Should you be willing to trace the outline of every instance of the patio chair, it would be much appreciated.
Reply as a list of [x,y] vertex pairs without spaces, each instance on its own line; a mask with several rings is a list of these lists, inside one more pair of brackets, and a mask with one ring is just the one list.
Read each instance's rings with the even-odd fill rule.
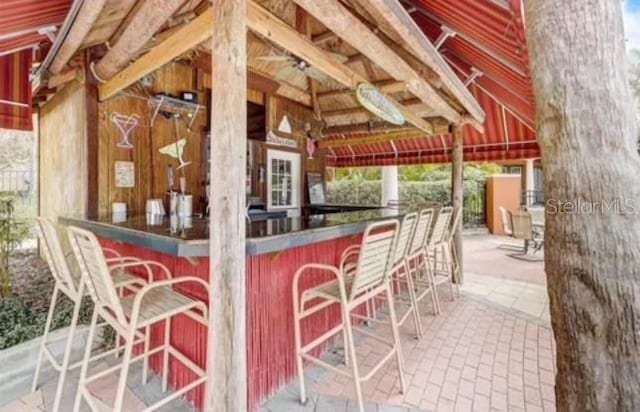
[[[408,253],[406,258],[407,266],[410,275],[413,279],[416,311],[419,314],[418,305],[426,296],[431,295],[434,314],[438,315],[439,311],[437,292],[433,287],[433,283],[432,272],[427,251],[429,236],[434,213],[434,209],[424,209],[419,213],[415,232],[410,244]],[[422,325],[420,321],[420,327],[422,331]]]
[[500,206],[498,208],[500,215],[503,230],[504,234],[508,236],[512,236],[513,234],[512,227],[511,229],[511,224],[507,210],[504,207]]
[[514,257],[527,255],[531,245],[534,254],[542,249],[544,245],[544,232],[534,227],[531,213],[526,211],[514,211],[510,213],[513,231],[513,238],[523,240],[524,244],[523,253],[520,255],[511,255]]
[[[398,318],[398,326],[402,326],[409,317],[413,317],[415,330],[417,339],[421,337],[423,333],[416,301],[415,296],[415,290],[412,277],[408,275],[410,274],[407,260],[410,244],[415,232],[416,226],[418,222],[418,214],[414,212],[405,215],[402,220],[392,256],[391,271],[392,280],[395,281],[395,291],[396,301],[404,304],[409,308]],[[360,249],[360,245],[352,245],[343,252],[341,260],[341,267],[346,268],[346,272],[352,274],[351,272],[356,268],[357,258]],[[384,300],[384,297],[378,295],[373,299],[367,302],[367,316],[362,318],[368,322],[377,320],[374,299]],[[408,299],[405,299],[402,295],[403,288],[407,290]]]
[[[38,388],[38,382],[43,359],[44,356],[59,374],[52,410],[54,412],[59,410],[65,380],[67,371],[79,367],[81,362],[70,364],[71,349],[76,330],[82,299],[85,294],[84,284],[78,273],[74,273],[70,268],[63,250],[54,224],[46,218],[38,217],[36,221],[36,227],[44,256],[55,282],[54,287],[46,320],[44,332],[40,346],[32,386],[34,393]],[[49,339],[53,316],[60,292],[65,295],[73,302],[73,311],[68,334],[55,339]],[[113,273],[113,283],[121,293],[126,289],[133,291],[142,287],[147,283],[144,279],[129,274],[121,270]],[[57,360],[47,345],[61,339],[67,339],[62,360]],[[130,258],[123,258],[113,250],[105,250],[111,254],[117,254],[116,259],[120,260]],[[152,280],[153,273],[148,272],[147,276]],[[107,356],[110,352],[101,354],[100,358]]]
[[[203,384],[207,390],[207,379],[205,371],[171,345],[171,317],[182,314],[208,327],[207,306],[201,301],[193,299],[176,291],[172,287],[176,285],[190,282],[199,284],[208,291],[208,283],[199,278],[190,276],[174,278],[167,267],[157,262],[145,261],[148,265],[152,265],[162,270],[165,279],[147,284],[136,293],[123,297],[117,294],[110,272],[114,269],[125,269],[140,265],[140,262],[124,262],[108,266],[96,237],[90,232],[70,225],[68,232],[72,249],[78,261],[82,277],[95,304],[83,358],[74,408],[74,412],[78,412],[83,398],[93,411],[104,409],[105,404],[91,393],[89,384],[115,371],[120,371],[113,405],[107,408],[116,411],[122,410],[128,374],[130,365],[138,360],[146,361],[150,355],[162,352],[162,390],[167,391],[169,368],[169,355],[173,356],[190,370],[196,377],[193,381],[146,408],[145,411],[152,411],[161,407],[175,398]],[[92,374],[89,373],[92,345],[99,316],[124,339],[124,352],[121,363]],[[164,321],[163,344],[151,349],[146,334],[150,326]],[[140,342],[140,338],[144,340],[144,347],[141,354],[133,356],[133,347]],[[143,369],[143,383],[148,379]],[[138,330],[145,329],[144,335]]]
[[[306,403],[306,392],[304,374],[303,359],[353,379],[360,412],[364,411],[361,383],[368,380],[395,355],[402,393],[406,387],[403,371],[403,361],[394,304],[394,299],[390,283],[390,274],[394,248],[398,230],[398,223],[395,219],[371,223],[365,230],[360,247],[355,268],[351,270],[353,274],[347,273],[348,268],[322,264],[307,264],[299,268],[294,277],[293,284],[294,328],[297,368],[300,387],[300,401]],[[361,376],[356,355],[351,318],[354,311],[364,303],[383,293],[389,303],[389,319],[393,340],[389,341],[373,333],[358,328],[358,332],[389,346],[390,350],[366,375]],[[302,320],[334,304],[341,306],[342,322],[303,346],[301,332],[301,324]],[[345,338],[345,357],[349,357],[350,372],[333,366],[311,355],[312,350],[343,331]],[[307,289],[299,293],[301,276],[310,271],[334,274],[335,279]],[[311,306],[306,307],[310,302],[315,302]]]

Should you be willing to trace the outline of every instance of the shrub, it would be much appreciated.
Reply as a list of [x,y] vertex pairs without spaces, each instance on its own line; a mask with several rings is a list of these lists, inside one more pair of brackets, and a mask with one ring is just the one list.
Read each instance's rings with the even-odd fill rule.
[[[4,349],[35,338],[43,334],[46,321],[47,314],[34,311],[25,305],[22,300],[14,297],[0,298],[0,350]],[[52,326],[51,331],[69,325],[72,317],[73,309],[73,303],[67,298],[63,296],[57,305],[52,321]],[[86,297],[80,309],[79,324],[87,324],[90,320],[92,311],[91,310],[92,306]]]

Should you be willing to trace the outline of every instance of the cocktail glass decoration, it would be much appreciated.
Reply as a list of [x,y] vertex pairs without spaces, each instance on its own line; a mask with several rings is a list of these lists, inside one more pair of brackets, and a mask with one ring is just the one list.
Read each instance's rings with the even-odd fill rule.
[[138,126],[140,118],[137,114],[132,114],[128,116],[117,113],[113,113],[111,117],[111,121],[115,124],[122,134],[121,139],[116,145],[117,147],[127,149],[131,149],[134,147],[130,140],[130,135],[134,128]]
[[184,147],[186,146],[187,140],[183,138],[178,140],[174,143],[165,146],[159,149],[159,152],[162,154],[167,155],[179,161],[179,165],[177,168],[178,170],[192,163],[190,162],[185,162],[183,158]]

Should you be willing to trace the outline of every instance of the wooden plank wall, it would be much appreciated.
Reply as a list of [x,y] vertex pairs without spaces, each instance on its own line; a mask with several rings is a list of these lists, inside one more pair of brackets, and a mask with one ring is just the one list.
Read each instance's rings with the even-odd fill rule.
[[[151,127],[152,108],[144,98],[122,95],[99,104],[99,158],[98,162],[99,174],[99,211],[101,215],[109,214],[112,202],[126,202],[130,215],[144,213],[147,198],[161,198],[167,189],[166,169],[170,163],[176,168],[178,164],[177,160],[159,153],[158,149],[176,141],[176,123],[178,126],[177,137],[188,139],[183,158],[192,163],[183,169],[187,180],[187,190],[194,194],[194,209],[197,208],[199,198],[204,196],[201,171],[201,147],[207,116],[204,110],[198,113],[190,132],[186,129],[190,119],[185,118],[180,121],[167,120],[159,114]],[[148,89],[151,95],[162,92],[176,95],[183,91],[196,90],[196,73],[192,67],[178,63],[170,63],[154,73],[151,85]],[[133,130],[131,140],[134,146],[133,150],[116,147],[121,138],[121,133],[110,118],[115,113],[119,113],[127,116],[134,113],[140,116],[140,125]],[[115,188],[115,161],[133,161],[135,165],[135,188]],[[199,97],[201,105],[205,103],[205,96],[201,93]],[[142,96],[141,92],[134,89],[132,92]],[[178,173],[176,172],[176,189],[178,184]]]
[[[320,173],[325,177],[325,152],[317,148],[314,154],[313,159],[309,159],[306,150],[306,133],[304,128],[307,121],[312,124],[316,123],[312,110],[290,100],[281,98],[274,96],[269,96],[267,102],[267,130],[271,130],[278,135],[282,137],[296,139],[298,144],[297,152],[301,153],[301,166],[302,164],[301,179],[302,184],[301,191],[301,198],[304,205],[308,204],[308,193],[306,185],[306,176],[307,172],[315,172]],[[292,130],[290,135],[278,131],[278,127],[280,123],[285,115],[288,117]],[[273,148],[279,150],[290,150],[279,146],[274,146],[266,143],[264,148]]]
[[86,217],[87,201],[87,169],[87,149],[85,108],[86,104],[84,84],[75,80],[67,85],[39,110],[39,122],[40,180],[39,184],[40,192],[40,215],[48,218],[55,222],[61,216]]

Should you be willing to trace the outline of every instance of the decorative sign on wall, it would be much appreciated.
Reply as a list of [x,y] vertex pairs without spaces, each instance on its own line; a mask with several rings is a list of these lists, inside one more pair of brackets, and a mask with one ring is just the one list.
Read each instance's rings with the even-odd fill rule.
[[118,188],[133,188],[135,185],[135,173],[134,162],[126,161],[115,161],[115,186]]
[[289,134],[293,133],[292,132],[292,128],[288,118],[286,115],[284,115],[278,127],[278,131]]
[[273,131],[269,131],[266,136],[266,140],[269,144],[277,146],[281,146],[296,149],[298,148],[298,144],[296,139],[288,138],[284,138],[276,135]]
[[402,125],[406,122],[404,116],[392,101],[385,96],[381,91],[371,84],[367,83],[360,83],[356,89],[356,96],[359,103],[366,109],[376,116],[383,120],[395,125]]

